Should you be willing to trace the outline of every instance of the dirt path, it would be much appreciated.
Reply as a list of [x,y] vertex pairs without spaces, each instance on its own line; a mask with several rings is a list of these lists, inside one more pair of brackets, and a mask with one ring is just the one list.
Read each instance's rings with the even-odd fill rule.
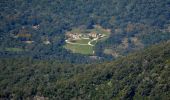
[[95,38],[88,42],[88,45],[93,46],[95,45],[91,44],[93,41],[97,41],[98,39],[99,38]]

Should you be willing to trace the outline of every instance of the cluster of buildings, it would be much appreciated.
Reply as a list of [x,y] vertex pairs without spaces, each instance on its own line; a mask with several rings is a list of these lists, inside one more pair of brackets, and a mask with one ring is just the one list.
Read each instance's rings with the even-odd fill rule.
[[74,33],[70,32],[67,32],[66,35],[68,38],[75,39],[80,39],[82,36],[82,34]]
[[69,39],[73,39],[73,40],[77,39],[86,38],[99,38],[104,37],[104,35],[96,33],[97,32],[91,32],[87,34],[81,34],[77,33],[67,32],[66,35]]
[[89,37],[96,38],[100,38],[105,36],[106,35],[99,34],[95,32],[92,32],[88,34]]

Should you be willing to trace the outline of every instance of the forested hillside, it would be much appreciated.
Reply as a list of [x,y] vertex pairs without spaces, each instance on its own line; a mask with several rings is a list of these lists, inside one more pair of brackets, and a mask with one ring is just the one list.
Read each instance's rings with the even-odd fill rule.
[[[72,63],[85,63],[97,61],[109,60],[115,58],[120,57],[134,51],[139,50],[156,43],[170,39],[170,0],[139,0],[128,0],[124,1],[116,0],[38,0],[1,0],[0,3],[0,57],[31,57],[35,59],[52,59],[65,60]],[[62,47],[65,45],[65,33],[75,28],[86,28],[88,29],[93,28],[93,25],[99,25],[106,29],[111,29],[111,35],[107,40],[97,43],[94,48],[96,53],[92,55],[86,55],[72,53],[72,52]],[[91,56],[96,56],[101,59],[91,59]]]
[[60,100],[100,100],[98,99],[105,100],[117,99],[130,100],[169,100],[170,96],[170,81],[169,77],[170,73],[170,42],[165,42],[158,45],[153,46],[144,50],[144,51],[133,53],[125,57],[120,58],[115,61],[102,63],[103,64],[85,64],[87,65],[79,64],[67,64],[60,61],[52,60],[35,60],[28,58],[16,58],[0,59],[0,93],[0,99],[12,99],[16,100],[29,99],[37,99]]
[[0,100],[169,100],[170,98],[170,34],[170,0],[0,0]]

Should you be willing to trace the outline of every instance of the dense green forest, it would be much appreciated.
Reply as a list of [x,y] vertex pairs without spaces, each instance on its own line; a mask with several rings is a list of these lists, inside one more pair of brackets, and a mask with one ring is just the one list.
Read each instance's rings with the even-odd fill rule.
[[[72,63],[86,63],[90,62],[99,61],[110,60],[115,58],[120,57],[134,51],[139,50],[156,43],[170,39],[170,1],[166,0],[162,1],[163,0],[129,0],[125,1],[115,0],[53,0],[23,0],[1,0],[0,3],[0,53],[1,57],[31,57],[35,59],[52,59],[65,60]],[[100,25],[106,29],[110,29],[112,34],[110,36],[106,41],[98,42],[95,48],[95,55],[86,55],[72,53],[72,52],[62,47],[65,43],[65,33],[73,28],[81,27],[86,28],[92,28],[94,25]],[[91,59],[91,56],[96,56],[101,59]],[[46,45],[46,41],[50,41],[50,44]]]
[[0,59],[0,87],[0,99],[12,99],[17,100],[28,99],[33,100],[31,99],[39,98],[53,100],[109,100],[113,99],[120,100],[120,99],[127,100],[168,100],[170,97],[170,81],[169,77],[170,73],[170,42],[164,42],[164,43],[150,47],[140,52],[133,53],[125,57],[120,58],[115,61],[102,63],[103,64],[76,64],[62,63],[61,61],[51,60],[35,60],[28,58],[8,58]]
[[[170,34],[170,0],[0,0],[0,100],[169,100],[170,98]],[[80,44],[79,46],[71,44]],[[73,40],[78,37],[78,40]]]

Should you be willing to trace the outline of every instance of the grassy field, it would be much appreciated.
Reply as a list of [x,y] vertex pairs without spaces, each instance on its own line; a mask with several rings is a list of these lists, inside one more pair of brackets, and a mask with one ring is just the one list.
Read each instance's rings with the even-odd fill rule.
[[5,51],[16,52],[18,52],[25,51],[21,48],[5,48]]
[[90,54],[88,55],[93,54],[93,47],[88,45],[78,45],[70,44],[66,44],[64,47],[69,50],[70,50],[74,53],[86,54],[86,55]]
[[87,43],[91,40],[89,39],[83,39],[79,40],[75,40],[74,43],[87,44],[89,44]]

